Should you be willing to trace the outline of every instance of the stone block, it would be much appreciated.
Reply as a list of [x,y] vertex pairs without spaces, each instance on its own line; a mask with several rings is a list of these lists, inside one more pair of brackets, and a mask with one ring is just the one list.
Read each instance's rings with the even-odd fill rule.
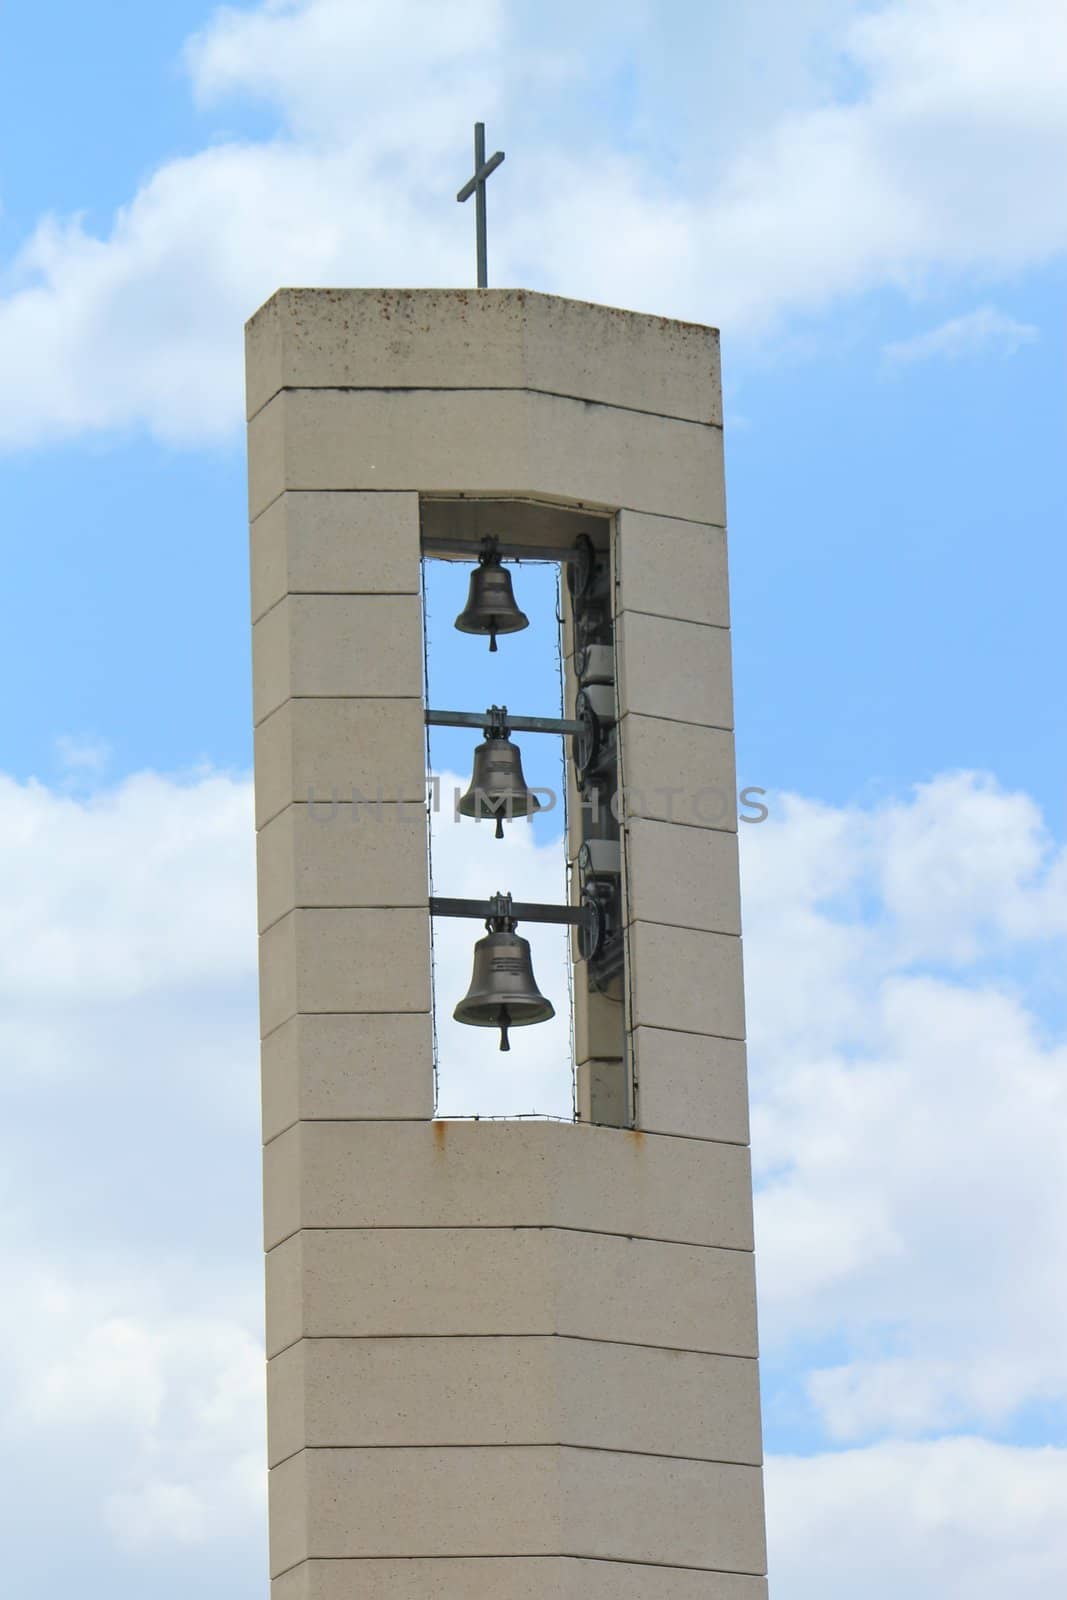
[[724,729],[733,728],[733,714],[730,633],[727,629],[627,611],[616,618],[616,652],[618,663],[618,704],[621,717],[628,712]]
[[433,1112],[433,1072],[431,1024],[429,1013],[368,1015],[296,1014],[267,1036],[262,1045],[263,1130],[267,1142],[299,1120],[370,1119],[431,1119]]
[[260,1014],[264,1036],[298,1012],[422,1012],[430,1010],[430,965],[428,915],[419,909],[332,908],[295,910],[274,923],[260,938]]
[[522,1446],[478,1448],[316,1449],[291,1457],[271,1472],[271,1571],[280,1573],[308,1558],[539,1555],[563,1554],[612,1560],[760,1574],[766,1569],[760,1470],[756,1467],[601,1451]]
[[425,724],[421,694],[416,698],[304,698],[286,701],[261,722],[255,730],[256,822],[259,828],[291,803],[312,803],[321,807],[363,801],[421,801],[425,796]]
[[426,907],[429,893],[426,841],[427,819],[425,805],[397,803],[295,804],[278,813],[257,835],[258,916],[260,932],[295,908],[323,907]]
[[[588,991],[587,984],[583,991],[575,994],[575,1059],[578,1064],[596,1058],[604,1060],[623,1056],[626,1047],[625,1030],[625,1011],[619,1001],[601,993]],[[585,968],[577,968],[575,987],[579,986],[579,975]]]
[[304,1448],[433,1446],[562,1445],[752,1464],[761,1460],[758,1372],[752,1359],[550,1336],[525,1337],[317,1339],[299,1341],[269,1362],[270,1464],[275,1465]]
[[253,622],[289,593],[419,594],[420,585],[419,497],[409,493],[283,494],[251,524],[251,585]]
[[392,698],[421,698],[423,673],[422,605],[417,595],[344,595],[291,595],[279,602],[253,625],[253,687],[254,719],[257,724],[289,698],[309,696]]
[[699,624],[730,627],[728,586],[726,536],[724,528],[632,511],[621,511],[618,517],[616,564],[619,612],[635,611]]
[[630,713],[619,723],[623,774],[622,808],[624,815],[737,831],[737,787],[732,734],[724,730]]
[[[579,1124],[471,1121],[408,1123],[298,1123],[266,1147],[267,1249],[301,1228],[353,1228],[555,1226],[747,1250],[752,1248],[749,1162],[744,1148]],[[686,934],[687,939],[705,940],[719,936]]]
[[722,422],[718,332],[713,328],[519,289],[461,290],[419,289],[281,289],[248,321],[246,338],[248,415],[255,415],[281,388],[527,388],[715,424]]
[[633,1025],[744,1039],[744,999],[740,940],[735,936],[638,921],[630,925],[630,979]]
[[515,390],[435,391],[349,391],[298,389],[279,392],[249,423],[249,513],[254,519],[286,490],[415,490],[431,494],[511,495],[563,500],[593,509],[625,506],[718,525],[725,521],[721,431],[704,425],[547,394]]
[[638,1082],[637,1125],[650,1131],[747,1144],[749,1137],[748,1101],[745,1044],[738,1040],[683,1033],[659,1028],[639,1027],[632,1034]]
[[577,1094],[577,1115],[579,1121],[620,1128],[630,1127],[633,1119],[632,1106],[632,1091],[629,1068],[625,1058],[611,1059],[589,1059],[578,1063],[576,1070]]
[[669,924],[680,927],[741,935],[741,917],[737,834],[633,817],[628,824],[626,838],[627,906],[629,918]]
[[274,1356],[300,1338],[552,1334],[750,1357],[757,1353],[753,1256],[743,1251],[699,1247],[565,1229],[445,1227],[302,1231],[271,1250],[267,1260],[267,1352]]
[[768,1600],[765,1577],[565,1557],[515,1557],[498,1558],[307,1561],[272,1582],[272,1600],[383,1600]]

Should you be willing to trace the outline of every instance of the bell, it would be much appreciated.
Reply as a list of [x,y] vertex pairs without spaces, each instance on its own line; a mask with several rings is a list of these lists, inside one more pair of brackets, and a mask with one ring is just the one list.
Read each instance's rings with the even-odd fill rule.
[[467,605],[455,620],[456,630],[471,634],[489,634],[491,651],[497,651],[496,639],[498,634],[517,632],[529,626],[529,619],[516,605],[513,593],[511,576],[493,547],[485,550],[471,575]]
[[491,817],[496,819],[496,838],[503,838],[503,819],[529,816],[541,808],[541,801],[527,788],[522,769],[520,750],[510,742],[506,729],[498,724],[487,729],[487,739],[475,748],[472,777],[468,791],[459,799],[458,808],[461,815],[474,818]]
[[469,1025],[500,1028],[500,1051],[510,1050],[509,1027],[533,1024],[548,1020],[555,1014],[553,1005],[539,992],[533,973],[529,942],[514,932],[514,920],[504,915],[486,922],[487,934],[475,944],[472,977],[468,992],[454,1009],[454,1020]]

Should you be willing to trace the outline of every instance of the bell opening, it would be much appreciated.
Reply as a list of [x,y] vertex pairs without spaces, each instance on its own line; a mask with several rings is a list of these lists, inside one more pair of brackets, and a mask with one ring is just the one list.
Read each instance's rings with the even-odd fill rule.
[[[559,593],[567,574],[560,561],[518,554],[518,545],[571,547],[570,522],[592,524],[593,517],[560,508],[502,501],[433,501],[422,500],[428,708],[453,708],[478,719],[474,726],[430,725],[432,895],[489,899],[497,889],[510,889],[516,900],[565,905],[572,896],[564,834],[567,825],[564,762],[571,762],[570,738],[514,728],[507,739],[485,711],[494,704],[520,717],[573,717],[573,692],[564,704],[561,662],[573,660],[573,646],[563,651],[559,618],[569,607]],[[475,987],[475,947],[485,935],[478,920],[440,915],[433,918],[434,1108],[437,1117],[575,1117],[575,1064],[570,1025],[573,930],[521,920],[513,938],[528,941],[529,953],[513,970],[485,963]],[[496,532],[508,551],[499,565],[482,562],[481,533]],[[479,765],[478,747],[495,739],[500,768]],[[455,532],[460,547],[436,553]],[[497,951],[511,963],[522,951]]]

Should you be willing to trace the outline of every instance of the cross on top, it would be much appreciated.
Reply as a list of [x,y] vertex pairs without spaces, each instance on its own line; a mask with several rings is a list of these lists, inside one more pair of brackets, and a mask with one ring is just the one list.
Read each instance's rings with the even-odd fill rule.
[[457,193],[457,201],[464,202],[476,194],[477,284],[479,288],[487,288],[486,180],[505,159],[504,152],[498,151],[486,161],[485,154],[485,125],[479,121],[475,125],[475,171],[473,176]]

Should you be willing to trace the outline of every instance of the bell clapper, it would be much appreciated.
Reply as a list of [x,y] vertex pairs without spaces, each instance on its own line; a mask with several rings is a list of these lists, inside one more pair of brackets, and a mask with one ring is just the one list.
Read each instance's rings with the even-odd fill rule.
[[511,1020],[510,1011],[505,1007],[501,1009],[499,1021],[500,1031],[500,1043],[499,1048],[501,1052],[510,1052],[509,1028]]

